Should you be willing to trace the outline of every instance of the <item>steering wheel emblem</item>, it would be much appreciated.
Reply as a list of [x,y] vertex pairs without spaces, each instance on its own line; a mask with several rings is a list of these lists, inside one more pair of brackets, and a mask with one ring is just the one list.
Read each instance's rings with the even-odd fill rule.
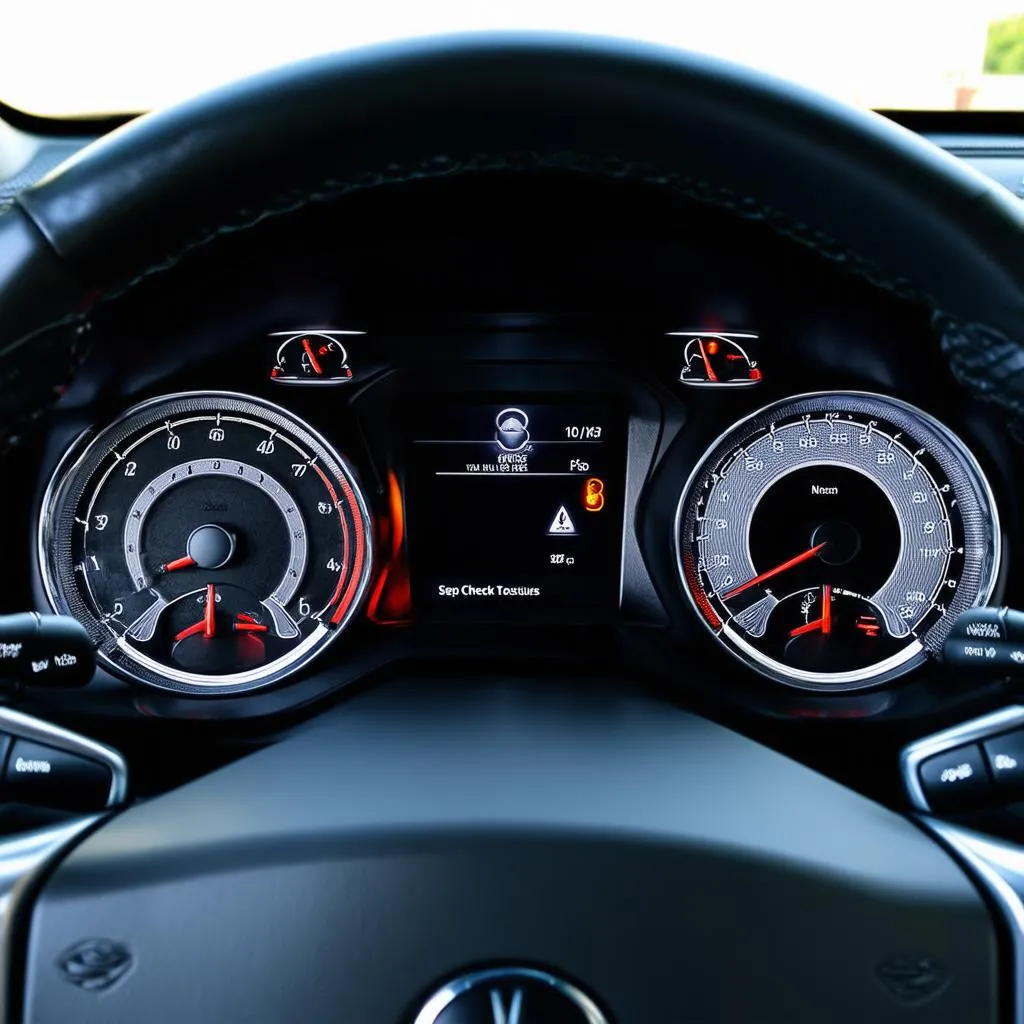
[[894,957],[881,962],[876,966],[876,975],[889,991],[899,999],[910,1004],[922,1003],[944,991],[951,980],[950,972],[941,964],[929,957],[924,956],[916,957]]
[[414,1024],[550,1024],[609,1024],[606,1017],[591,998],[574,985],[546,972],[526,967],[502,967],[470,973],[452,980],[431,996],[415,1019]]
[[98,992],[108,989],[125,976],[133,965],[133,956],[127,947],[113,940],[95,938],[84,940],[67,949],[58,959],[57,963],[65,978],[71,983],[87,991]]

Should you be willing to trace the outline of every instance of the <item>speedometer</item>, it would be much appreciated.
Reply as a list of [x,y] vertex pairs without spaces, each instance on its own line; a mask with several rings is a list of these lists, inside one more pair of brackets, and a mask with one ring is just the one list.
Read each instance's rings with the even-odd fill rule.
[[189,693],[234,693],[266,685],[301,667],[343,631],[365,595],[372,567],[372,536],[366,503],[349,464],[307,425],[278,406],[247,396],[208,392],[167,396],[138,405],[94,437],[83,439],[63,460],[44,499],[39,532],[41,570],[49,599],[56,611],[75,616],[89,631],[104,662],[122,674],[153,685]]
[[683,586],[700,618],[729,650],[765,674],[788,684],[819,690],[848,690],[880,683],[911,668],[939,649],[958,613],[991,597],[1000,565],[1000,529],[992,492],[976,460],[959,439],[929,415],[896,399],[850,392],[802,396],[774,404],[735,425],[705,454],[684,491],[676,518],[677,555]]

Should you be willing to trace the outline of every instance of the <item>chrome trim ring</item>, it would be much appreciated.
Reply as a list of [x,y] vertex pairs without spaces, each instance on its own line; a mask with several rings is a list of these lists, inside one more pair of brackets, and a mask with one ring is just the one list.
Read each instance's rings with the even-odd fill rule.
[[[955,433],[929,413],[901,400],[869,391],[808,392],[772,402],[741,418],[719,434],[700,456],[682,488],[673,523],[672,543],[680,585],[698,620],[734,658],[770,679],[795,688],[826,693],[845,693],[880,685],[922,664],[930,654],[937,654],[959,611],[989,603],[995,591],[1002,563],[1002,536],[999,514],[992,488],[975,456]],[[974,568],[978,576],[978,595],[963,608],[951,608],[945,617],[932,625],[920,642],[913,642],[883,662],[840,673],[815,672],[788,667],[745,643],[737,643],[735,633],[726,621],[716,630],[702,613],[684,575],[684,548],[681,532],[687,518],[691,497],[715,456],[724,455],[725,442],[755,422],[775,412],[796,412],[802,404],[831,401],[839,404],[850,401],[880,404],[897,427],[902,419],[935,436],[943,447],[929,452],[947,476],[966,477],[976,490],[979,506],[975,513],[988,519],[984,538],[978,538],[977,546],[986,556],[983,564]]]
[[[114,674],[142,684],[180,694],[218,696],[248,692],[274,684],[297,671],[338,638],[367,599],[373,574],[374,538],[368,503],[352,465],[317,431],[296,413],[263,398],[235,392],[198,390],[158,396],[132,406],[105,426],[84,432],[61,459],[45,491],[40,508],[37,527],[37,557],[43,589],[50,607],[59,614],[71,615],[83,623],[97,646],[97,662]],[[119,443],[121,432],[139,418],[144,428],[152,410],[175,405],[182,416],[198,411],[205,413],[212,409],[261,417],[264,423],[309,441],[321,463],[332,461],[351,489],[361,524],[358,538],[365,554],[360,577],[343,616],[329,627],[319,624],[307,638],[286,655],[260,668],[221,676],[190,673],[153,660],[133,648],[126,653],[124,636],[117,637],[101,624],[86,600],[66,584],[60,563],[63,552],[58,550],[56,512],[72,483],[81,488],[81,476],[101,444]]]
[[429,998],[414,1020],[414,1024],[437,1024],[443,1012],[462,995],[474,989],[489,985],[514,982],[518,980],[529,981],[550,987],[566,999],[581,1015],[586,1024],[608,1024],[608,1020],[592,999],[576,986],[545,971],[523,967],[501,967],[465,974],[446,984]]

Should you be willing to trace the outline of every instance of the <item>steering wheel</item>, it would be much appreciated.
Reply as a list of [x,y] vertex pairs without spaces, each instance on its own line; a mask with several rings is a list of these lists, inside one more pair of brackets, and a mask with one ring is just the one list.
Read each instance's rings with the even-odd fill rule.
[[[12,959],[11,1014],[35,1022],[342,1021],[360,1024],[481,1024],[862,1021],[993,1022],[1006,1009],[1005,934],[956,858],[917,825],[751,740],[609,678],[580,695],[557,680],[508,677],[498,668],[471,687],[412,678],[382,685],[314,718],[265,750],[99,823],[36,888],[18,894],[24,948]],[[321,58],[253,78],[126,125],[20,196],[0,226],[0,424],[8,439],[48,408],[84,356],[91,312],[222,238],[316,203],[419,178],[558,171],[660,188],[761,221],[876,285],[932,310],[935,333],[960,382],[1016,418],[1024,409],[1024,213],[1008,193],[894,124],[718,60],[644,46],[568,37],[495,37],[416,42]],[[124,966],[109,989],[68,984],[62,964],[83,941]]]

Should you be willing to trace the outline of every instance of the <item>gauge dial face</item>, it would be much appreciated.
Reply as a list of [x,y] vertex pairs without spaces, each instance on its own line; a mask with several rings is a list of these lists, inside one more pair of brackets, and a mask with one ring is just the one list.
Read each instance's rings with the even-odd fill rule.
[[755,360],[751,359],[745,347],[751,341],[756,341],[758,336],[750,334],[690,334],[683,332],[675,332],[690,337],[683,350],[683,363],[679,378],[682,384],[701,387],[746,387],[760,384],[763,375]]
[[1001,547],[998,517],[991,491],[976,460],[956,437],[927,414],[890,398],[858,393],[803,396],[772,405],[736,425],[705,455],[684,491],[676,521],[678,563],[683,585],[702,620],[731,652],[774,679],[810,689],[847,690],[880,683],[912,667],[941,646],[958,612],[989,600],[998,574]]
[[287,332],[273,336],[280,341],[276,351],[274,364],[270,371],[270,380],[275,383],[290,385],[337,385],[351,382],[353,377],[343,339],[345,335],[358,332],[324,331]]
[[344,630],[365,594],[372,567],[372,534],[365,500],[347,462],[298,418],[267,402],[231,394],[193,393],[152,400],[134,408],[109,427],[76,446],[60,465],[44,501],[40,522],[40,561],[49,599],[56,610],[80,619],[97,643],[101,658],[122,674],[150,684],[184,692],[227,693],[262,687],[299,668]]

